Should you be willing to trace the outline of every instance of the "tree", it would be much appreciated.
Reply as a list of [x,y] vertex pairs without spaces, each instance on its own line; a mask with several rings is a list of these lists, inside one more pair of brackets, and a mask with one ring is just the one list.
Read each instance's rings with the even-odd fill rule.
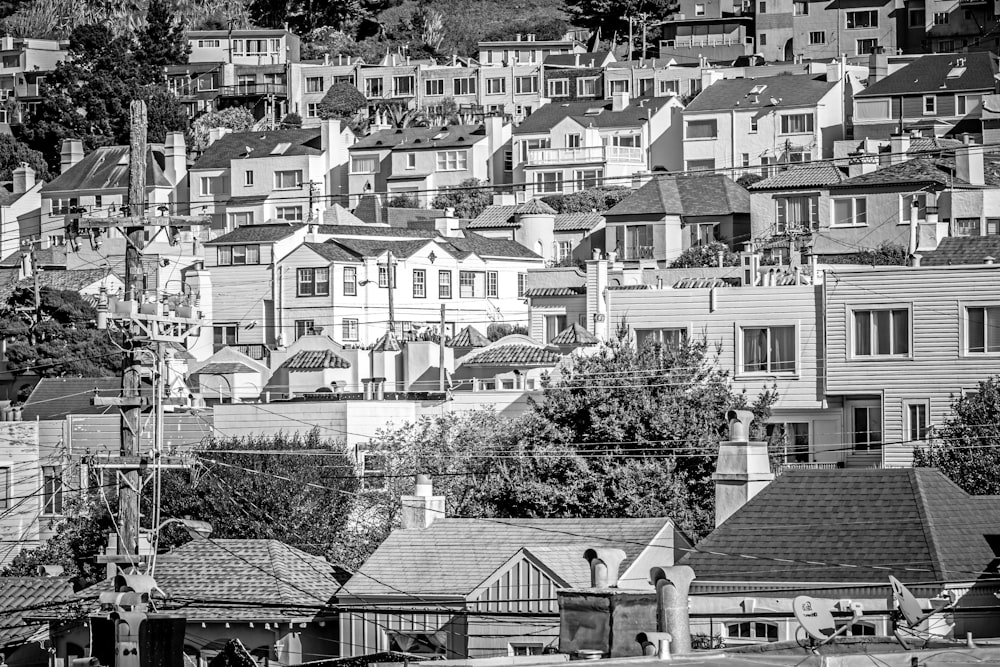
[[683,252],[671,262],[669,268],[690,268],[715,267],[719,266],[719,254],[722,253],[722,266],[738,266],[740,257],[735,253],[724,243],[716,241],[707,244],[693,247]]
[[[648,13],[650,22],[662,20],[677,9],[676,0],[566,0],[566,4],[574,24],[592,29],[600,29],[607,39],[616,34],[621,41],[627,35],[629,30],[628,17],[636,18],[641,13]],[[639,37],[641,28],[638,23],[633,23],[633,34]]]
[[824,261],[831,264],[851,264],[875,266],[905,266],[909,264],[909,257],[906,247],[886,241],[875,248],[867,248],[851,254],[825,257]]
[[736,180],[737,184],[746,189],[747,189],[753,184],[762,180],[764,177],[757,173],[747,172],[742,175]]
[[348,82],[337,82],[330,87],[319,104],[318,111],[319,117],[323,119],[332,118],[346,120],[352,119],[358,111],[368,106],[368,100],[354,85]]
[[294,129],[301,128],[303,122],[301,117],[298,113],[292,112],[284,117],[281,121],[281,129]]
[[976,393],[969,393],[957,398],[952,405],[952,412],[941,427],[935,430],[933,439],[925,445],[917,446],[914,451],[914,467],[937,467],[955,483],[969,493],[976,495],[991,495],[1000,494],[1000,391],[1000,377],[993,376],[980,382]]
[[164,82],[166,78],[164,68],[169,65],[177,65],[187,63],[190,52],[190,46],[185,37],[185,25],[172,13],[170,3],[166,0],[150,0],[146,16],[146,27],[138,34],[136,58],[142,70],[144,80],[151,82],[155,81]]
[[477,217],[486,207],[492,204],[492,192],[486,183],[475,178],[463,180],[456,188],[445,188],[431,201],[431,208],[441,209],[454,208],[456,217],[469,219]]
[[255,121],[253,114],[244,107],[231,107],[226,109],[202,114],[192,122],[188,134],[188,144],[194,152],[202,152],[207,148],[210,132],[213,128],[226,128],[234,132],[243,132],[250,131],[254,125]]
[[611,208],[634,192],[630,188],[622,186],[600,186],[564,195],[553,195],[543,198],[544,202],[551,206],[559,213],[603,212]]
[[387,199],[386,204],[387,207],[396,208],[421,208],[419,201],[415,195],[405,193]]
[[0,138],[0,180],[7,181],[11,180],[13,170],[17,169],[24,162],[34,169],[38,180],[49,180],[48,166],[42,153],[30,148],[10,135],[2,134]]
[[489,32],[483,37],[483,41],[505,41],[515,39],[517,34],[534,34],[536,40],[541,41],[559,40],[563,39],[569,29],[569,25],[563,18],[551,16],[553,17],[540,17],[509,22]]
[[520,325],[515,325],[504,323],[498,323],[494,322],[487,326],[486,336],[491,341],[495,341],[509,335],[516,334],[529,335],[527,327]]

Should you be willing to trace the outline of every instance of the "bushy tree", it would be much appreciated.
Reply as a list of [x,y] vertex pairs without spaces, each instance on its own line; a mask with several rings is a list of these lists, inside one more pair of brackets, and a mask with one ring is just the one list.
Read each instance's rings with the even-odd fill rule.
[[403,193],[389,198],[386,202],[386,207],[399,208],[421,208],[420,203],[416,196],[412,194]]
[[203,152],[208,145],[210,131],[215,128],[227,128],[235,132],[245,132],[251,130],[255,122],[253,114],[246,108],[237,106],[218,111],[209,112],[201,115],[192,122],[188,134],[188,144],[194,152]]
[[506,323],[492,323],[487,326],[486,337],[491,341],[495,341],[509,335],[516,334],[528,335],[528,328],[522,325],[514,325]]
[[303,123],[301,116],[297,113],[291,112],[284,117],[281,121],[281,129],[290,129],[301,128]]
[[905,266],[909,264],[909,258],[907,249],[900,245],[887,241],[874,248],[868,248],[844,255],[826,257],[822,260],[831,264],[851,264],[877,266]]
[[319,104],[318,111],[319,117],[323,119],[332,118],[346,120],[352,119],[359,111],[367,106],[368,100],[354,85],[348,82],[337,82],[330,87]]
[[166,80],[164,68],[169,65],[177,65],[187,63],[190,52],[190,46],[185,35],[185,27],[182,20],[175,16],[168,0],[150,0],[147,10],[145,28],[137,36],[136,58],[141,69],[143,78],[150,82]]
[[747,172],[742,175],[736,180],[737,184],[746,189],[755,183],[762,181],[764,177],[759,174],[751,172]]
[[542,199],[559,213],[575,213],[596,211],[603,212],[613,207],[634,192],[630,188],[622,186],[601,186],[567,194],[551,195]]
[[462,181],[456,188],[445,188],[431,201],[431,208],[441,209],[454,208],[457,217],[470,219],[476,217],[488,206],[492,204],[492,191],[485,182],[475,178]]
[[952,412],[941,427],[935,429],[932,440],[925,445],[918,445],[914,451],[914,465],[920,467],[936,467],[962,488],[973,495],[991,495],[1000,494],[1000,416],[1000,378],[993,376],[979,383],[977,392],[958,397],[952,404]]
[[0,180],[7,181],[11,179],[13,170],[17,169],[22,163],[26,163],[35,170],[37,180],[49,180],[48,166],[41,152],[32,149],[10,135],[2,134],[0,138]]
[[693,247],[683,252],[669,264],[669,268],[690,268],[713,267],[719,266],[719,254],[721,251],[723,258],[723,266],[736,266],[740,263],[738,254],[730,250],[728,246],[724,243],[718,241]]
[[[603,37],[609,39],[616,35],[621,42],[628,33],[628,17],[635,17],[641,13],[649,13],[651,22],[662,20],[678,9],[676,0],[566,0],[566,4],[574,24],[593,29],[601,29]],[[638,24],[633,24],[634,35],[639,35],[640,28]]]

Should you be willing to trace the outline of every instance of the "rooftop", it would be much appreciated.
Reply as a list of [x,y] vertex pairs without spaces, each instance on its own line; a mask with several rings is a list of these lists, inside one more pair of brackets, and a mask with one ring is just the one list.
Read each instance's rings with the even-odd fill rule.
[[994,77],[998,73],[997,58],[991,53],[985,51],[959,54],[927,54],[855,94],[856,98],[895,96],[911,94],[933,93],[938,94],[960,91],[982,91],[995,92],[996,81]]
[[[953,159],[944,159],[932,157],[917,157],[900,163],[880,168],[873,172],[846,179],[832,187],[841,188],[864,187],[896,185],[933,184],[945,187],[975,187],[955,175],[955,163]],[[1000,177],[991,169],[987,168],[984,173],[985,181],[988,185],[1000,185]]]
[[607,51],[600,51],[576,54],[553,54],[546,56],[543,61],[543,65],[553,67],[575,67],[595,69],[603,67],[608,63],[609,59],[614,59],[614,55]]
[[597,345],[600,341],[597,337],[579,323],[575,322],[569,326],[551,339],[550,344],[562,346],[584,346]]
[[45,377],[40,380],[31,393],[23,406],[22,417],[25,421],[40,420],[53,420],[64,419],[67,415],[92,414],[100,414],[109,411],[109,407],[92,405],[91,401],[97,389],[102,396],[119,396],[121,389],[121,379],[116,377],[70,378],[59,378]]
[[785,75],[759,78],[725,79],[716,82],[706,88],[694,98],[684,111],[685,115],[698,112],[806,107],[815,106],[836,86],[838,82],[827,82],[825,74],[820,76],[810,75]]
[[787,189],[805,187],[822,187],[837,184],[847,179],[842,170],[830,162],[820,161],[805,164],[786,169],[754,183],[747,187],[749,191]]
[[[120,189],[124,190],[128,189],[129,146],[108,146],[95,149],[72,167],[42,186],[41,193],[45,193],[83,190],[99,190]],[[164,159],[162,148],[149,146],[147,150],[146,171],[147,188],[167,188],[171,187],[163,171]]]
[[285,156],[322,155],[322,137],[320,128],[302,128],[252,132],[243,132],[227,134],[210,145],[192,167],[192,169],[224,169],[229,168],[233,159],[263,158]]
[[303,350],[296,353],[280,366],[286,370],[302,372],[329,369],[345,369],[351,366],[349,362],[330,350]]
[[490,205],[478,216],[466,224],[466,229],[490,229],[519,227],[520,223],[518,216],[525,214],[550,214],[554,216],[554,231],[589,231],[602,222],[603,216],[599,213],[593,212],[571,213],[559,214],[542,200],[532,200],[520,205]]
[[605,213],[605,217],[648,214],[696,216],[708,216],[750,213],[749,193],[729,177],[722,175],[690,176],[672,176],[657,174],[648,182]]
[[211,362],[204,365],[197,369],[193,374],[216,375],[224,375],[236,373],[255,373],[258,371],[239,361],[220,361],[218,362]]
[[471,325],[468,325],[447,342],[450,347],[475,347],[479,348],[488,346],[491,341]]
[[486,139],[485,127],[481,125],[454,125],[450,126],[417,127],[390,129],[375,132],[357,141],[349,150],[354,151],[378,149],[379,150],[410,150],[468,146]]
[[0,577],[0,648],[12,647],[25,643],[37,632],[47,626],[46,622],[28,623],[26,619],[31,616],[33,607],[36,614],[56,611],[54,607],[63,601],[70,603],[77,601],[72,584],[68,578],[54,577]]
[[206,242],[205,245],[211,245],[237,243],[272,243],[292,236],[299,230],[303,229],[304,225],[284,223],[280,224],[271,224],[249,225],[238,227],[232,231]]
[[562,355],[558,352],[542,347],[523,344],[507,344],[485,348],[480,352],[474,353],[461,363],[465,366],[496,366],[541,367],[554,366],[561,361]]
[[992,257],[1000,261],[1000,236],[985,236],[953,237],[946,237],[941,240],[935,250],[921,253],[921,266],[937,266],[983,264],[986,257]]
[[592,126],[598,128],[639,127],[648,120],[648,115],[656,113],[673,99],[669,97],[638,97],[630,100],[629,105],[620,111],[613,111],[613,100],[586,100],[560,103],[554,102],[544,105],[537,109],[512,131],[516,135],[531,134],[547,132],[564,119],[571,118],[584,127]]

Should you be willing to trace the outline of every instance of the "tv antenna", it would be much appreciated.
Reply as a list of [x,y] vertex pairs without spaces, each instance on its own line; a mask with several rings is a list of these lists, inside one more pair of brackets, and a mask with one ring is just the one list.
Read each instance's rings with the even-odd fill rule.
[[904,650],[911,650],[903,634],[923,640],[925,647],[932,636],[926,627],[926,621],[935,614],[953,607],[954,601],[950,600],[926,613],[916,598],[902,582],[890,575],[888,578],[892,589],[894,602],[898,612],[895,619],[893,630],[893,634]]
[[830,609],[825,606],[824,602],[807,596],[797,596],[793,601],[793,611],[802,628],[809,637],[811,650],[817,653],[819,647],[831,642],[837,637],[847,632],[852,625],[863,616],[863,609],[861,603],[852,603],[853,617],[838,629]]

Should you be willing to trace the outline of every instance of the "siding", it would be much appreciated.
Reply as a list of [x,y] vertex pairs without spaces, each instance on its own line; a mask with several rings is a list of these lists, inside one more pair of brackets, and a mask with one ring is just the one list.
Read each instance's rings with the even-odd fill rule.
[[[909,400],[927,401],[930,424],[940,424],[949,415],[952,402],[965,390],[974,389],[982,379],[1000,373],[1000,355],[967,356],[964,352],[964,308],[969,305],[1000,304],[1000,275],[996,267],[984,266],[967,268],[941,267],[907,268],[891,270],[837,271],[828,274],[825,290],[828,306],[826,316],[828,361],[827,394],[853,396],[868,395],[882,398],[884,439],[883,461],[884,465],[901,466],[911,463],[912,444],[906,441],[904,403]],[[911,308],[911,356],[868,359],[853,359],[850,347],[852,335],[851,309],[858,308],[889,307]]]
[[[272,292],[271,267],[267,263],[271,258],[265,259],[265,246],[261,246],[261,264],[257,265],[225,267],[212,267],[211,274],[213,294],[212,323],[235,323],[239,325],[237,336],[237,343],[263,343],[268,331],[264,325],[265,302],[270,300]],[[249,330],[244,327],[252,321],[258,325]]]

